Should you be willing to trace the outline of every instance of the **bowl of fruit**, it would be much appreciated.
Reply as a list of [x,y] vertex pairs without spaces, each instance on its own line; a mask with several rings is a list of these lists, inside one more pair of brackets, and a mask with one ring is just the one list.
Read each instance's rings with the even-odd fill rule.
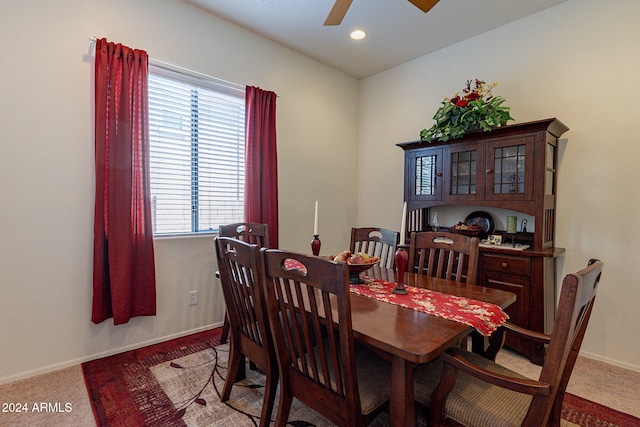
[[484,233],[484,230],[480,226],[476,225],[468,225],[462,222],[459,222],[451,228],[456,233],[464,235],[473,237],[477,237]]
[[348,267],[350,278],[350,284],[355,284],[364,283],[363,279],[360,276],[361,273],[369,269],[379,261],[379,257],[374,257],[364,252],[360,252],[353,254],[348,249],[336,255],[329,257],[334,261],[345,262]]

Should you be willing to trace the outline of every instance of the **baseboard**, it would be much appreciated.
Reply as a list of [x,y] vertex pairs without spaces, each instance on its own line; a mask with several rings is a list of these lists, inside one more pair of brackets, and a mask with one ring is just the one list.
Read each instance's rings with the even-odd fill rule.
[[605,357],[589,352],[580,351],[580,356],[591,359],[596,360],[618,367],[637,372],[640,372],[640,365],[638,365],[622,362],[621,361]]
[[130,345],[112,349],[104,352],[94,354],[39,368],[34,370],[23,372],[19,374],[0,378],[0,385],[44,374],[77,365],[93,360],[110,356],[132,350],[167,341],[200,332],[223,326],[221,322],[213,324],[207,325],[178,333],[156,338],[146,341]]

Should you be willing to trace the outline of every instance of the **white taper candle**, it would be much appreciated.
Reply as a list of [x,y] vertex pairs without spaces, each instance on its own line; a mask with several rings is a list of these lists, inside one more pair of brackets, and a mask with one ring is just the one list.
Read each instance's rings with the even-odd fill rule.
[[318,230],[318,201],[316,201],[315,204],[315,209],[314,228],[314,235],[319,235]]
[[402,217],[401,227],[400,234],[400,245],[405,245],[406,227],[407,205],[407,204],[408,203],[404,202]]

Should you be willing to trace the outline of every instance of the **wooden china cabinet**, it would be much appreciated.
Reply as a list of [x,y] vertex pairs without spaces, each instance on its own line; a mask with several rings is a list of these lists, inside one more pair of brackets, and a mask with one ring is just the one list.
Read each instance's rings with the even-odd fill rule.
[[[436,206],[455,205],[487,206],[519,212],[534,217],[533,232],[506,236],[506,231],[496,230],[493,234],[503,234],[511,243],[511,238],[530,247],[524,250],[480,247],[478,285],[510,291],[517,295],[517,301],[506,310],[514,324],[540,332],[551,333],[555,315],[556,275],[556,259],[564,253],[564,249],[554,247],[558,152],[557,148],[558,138],[569,129],[556,118],[543,120],[501,127],[489,132],[476,131],[454,141],[425,143],[419,141],[397,144],[405,153],[405,169],[404,191],[409,213],[408,231],[419,231],[431,229],[429,222],[429,209]],[[533,363],[543,364],[544,346],[510,336],[505,344],[530,358]]]

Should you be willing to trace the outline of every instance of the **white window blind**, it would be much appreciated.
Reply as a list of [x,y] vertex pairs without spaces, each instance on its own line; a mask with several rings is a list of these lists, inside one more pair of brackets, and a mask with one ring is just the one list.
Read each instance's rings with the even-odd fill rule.
[[152,206],[154,235],[179,234],[218,231],[220,224],[243,221],[244,181],[244,134],[245,112],[243,91],[223,86],[216,82],[151,66],[149,80],[149,114]]

